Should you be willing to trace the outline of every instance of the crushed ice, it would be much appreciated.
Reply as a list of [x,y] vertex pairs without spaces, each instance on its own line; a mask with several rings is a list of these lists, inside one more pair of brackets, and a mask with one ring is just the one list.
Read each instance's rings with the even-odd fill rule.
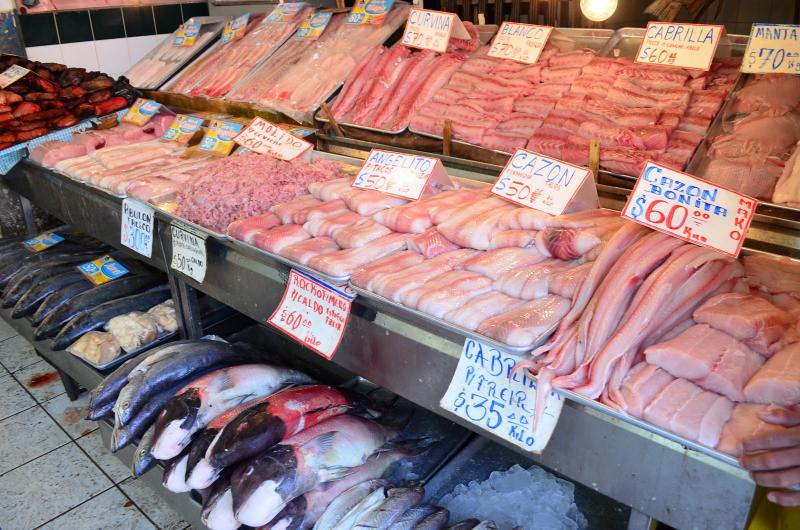
[[444,496],[439,503],[451,512],[450,521],[459,521],[471,518],[482,520],[494,520],[499,530],[508,530],[517,527],[527,530],[583,530],[587,525],[586,519],[579,511],[574,500],[574,485],[567,481],[560,479],[538,467],[533,466],[527,470],[516,464],[506,472],[495,471],[483,482],[472,481],[466,485],[460,484],[450,493]]

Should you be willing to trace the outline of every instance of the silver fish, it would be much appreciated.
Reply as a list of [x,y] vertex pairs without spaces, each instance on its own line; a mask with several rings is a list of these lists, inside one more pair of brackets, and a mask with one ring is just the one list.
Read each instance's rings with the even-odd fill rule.
[[333,528],[335,530],[351,530],[357,519],[360,515],[366,512],[371,511],[386,500],[386,488],[378,488],[365,497],[348,512],[344,516]]
[[131,466],[131,473],[134,478],[138,478],[150,469],[156,464],[156,459],[152,456],[151,449],[155,430],[154,426],[151,425],[141,438],[136,451],[134,454]]
[[430,515],[436,512],[437,508],[428,504],[423,504],[409,508],[403,513],[397,521],[390,526],[390,530],[410,530],[416,526],[421,521]]
[[474,526],[474,530],[498,530],[498,528],[495,522],[490,520],[480,522],[475,528]]
[[421,488],[393,488],[388,490],[386,498],[382,503],[371,510],[365,512],[360,515],[353,526],[353,530],[387,530],[393,523],[397,521],[404,512],[421,501],[424,495],[424,490]]
[[356,505],[373,492],[380,488],[385,488],[389,483],[385,480],[378,479],[359,483],[345,491],[333,500],[319,518],[314,526],[314,530],[332,530]]
[[477,526],[481,522],[476,519],[466,519],[448,527],[446,530],[471,530]]
[[450,514],[448,510],[443,508],[437,508],[434,512],[423,519],[414,527],[414,530],[441,530],[446,526],[449,519]]

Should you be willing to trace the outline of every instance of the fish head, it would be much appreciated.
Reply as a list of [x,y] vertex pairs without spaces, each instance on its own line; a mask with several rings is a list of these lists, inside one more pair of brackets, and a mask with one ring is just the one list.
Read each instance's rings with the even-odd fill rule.
[[192,489],[186,484],[185,477],[186,466],[188,455],[184,454],[175,458],[169,462],[165,470],[162,481],[163,486],[170,491],[177,493],[187,492]]
[[189,442],[194,431],[194,427],[202,402],[199,390],[195,388],[189,388],[184,392],[170,399],[163,410],[157,418],[156,423],[155,442],[153,448],[153,452],[156,458],[163,459],[171,458],[178,454]]
[[202,461],[203,461],[208,448],[220,430],[216,429],[206,428],[200,432],[196,438],[192,442],[188,454],[186,470],[186,479],[188,480],[196,467]]
[[201,518],[202,522],[208,527],[215,530],[237,530],[241,525],[234,515],[232,507],[232,497],[230,488],[225,488],[210,497],[203,507]]
[[151,468],[155,464],[155,459],[151,454],[149,446],[140,445],[135,452],[131,467],[131,473],[134,478],[138,478]]
[[221,467],[228,467],[273,446],[285,437],[287,430],[284,421],[279,417],[270,413],[266,407],[256,406],[242,412],[235,418],[220,432],[215,442],[210,448],[207,457],[214,466]]
[[[231,488],[233,495],[234,512],[238,517],[241,512],[245,518],[242,522],[253,521],[257,519],[252,513],[264,514],[267,510],[273,513],[284,505],[293,489],[302,457],[295,450],[295,446],[279,444],[267,452],[255,458],[242,463],[234,470],[231,476]],[[255,526],[268,522],[271,518],[258,523],[247,523]]]
[[260,528],[263,530],[302,530],[308,504],[305,495],[300,495],[286,505],[277,516],[276,516],[266,525]]

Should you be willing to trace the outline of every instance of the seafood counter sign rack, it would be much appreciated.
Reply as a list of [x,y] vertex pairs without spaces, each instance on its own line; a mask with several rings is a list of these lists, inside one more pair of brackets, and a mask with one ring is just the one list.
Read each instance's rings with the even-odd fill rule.
[[280,330],[327,359],[332,359],[340,343],[349,318],[351,306],[355,296],[346,288],[331,286],[305,273],[292,269],[289,275],[287,286],[282,299],[274,313],[268,318],[268,323]]
[[753,24],[742,64],[741,71],[745,73],[760,74],[776,73],[793,74],[800,74],[800,26],[796,25],[776,24]]
[[456,14],[422,9],[411,9],[408,18],[404,33],[401,41],[403,45],[415,48],[431,50],[443,54],[447,49],[449,41],[452,36],[458,39],[467,40],[471,38],[463,24]]
[[236,143],[252,151],[262,154],[267,154],[277,159],[288,161],[298,157],[312,148],[312,144],[291,134],[280,127],[260,117],[256,117],[233,139]]
[[523,357],[510,354],[473,339],[466,339],[456,370],[449,386],[440,403],[442,408],[518,447],[537,454],[544,450],[560,417],[564,398],[551,390],[534,431],[533,413],[536,409],[536,382],[525,375],[523,371],[513,372],[513,368]]
[[493,194],[520,205],[529,207],[553,215],[560,215],[568,209],[590,209],[599,207],[596,187],[590,170],[523,149],[517,149],[504,168],[491,190]]
[[492,43],[488,56],[497,58],[513,60],[529,64],[535,64],[538,60],[541,53],[553,29],[551,26],[543,26],[510,22],[503,22]]
[[723,26],[717,25],[683,24],[660,22],[650,22],[647,26],[645,35],[639,49],[635,60],[640,63],[654,65],[677,67],[707,71],[711,65],[724,30]]
[[622,212],[622,216],[643,225],[677,237],[691,243],[710,248],[734,257],[738,256],[758,203],[756,199],[697,178],[691,175],[648,162],[639,178]]
[[394,152],[373,149],[352,183],[352,187],[367,190],[373,190],[399,197],[414,200],[420,199],[428,188],[443,189],[454,187],[440,160],[436,158],[402,154]]

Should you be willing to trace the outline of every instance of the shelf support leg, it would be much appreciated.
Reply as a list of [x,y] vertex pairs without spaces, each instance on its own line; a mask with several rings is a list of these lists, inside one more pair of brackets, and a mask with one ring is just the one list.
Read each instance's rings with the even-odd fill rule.
[[66,373],[60,369],[56,368],[56,370],[59,375],[67,395],[70,401],[74,401],[78,399],[81,392],[81,388],[79,384]]
[[203,336],[200,314],[196,290],[170,273],[169,281],[172,297],[174,301],[181,335],[185,339],[198,339]]

